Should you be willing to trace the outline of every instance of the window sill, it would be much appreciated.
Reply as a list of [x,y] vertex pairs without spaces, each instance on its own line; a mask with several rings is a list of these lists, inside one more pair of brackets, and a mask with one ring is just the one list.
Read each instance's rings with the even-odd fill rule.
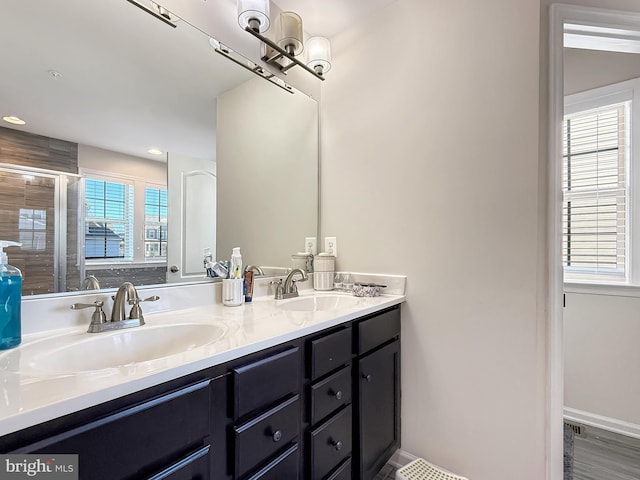
[[167,265],[166,260],[160,261],[138,262],[114,262],[106,263],[102,262],[92,263],[85,263],[85,270],[105,270],[116,269],[139,268],[155,268],[165,266]]
[[571,293],[615,296],[634,297],[640,297],[640,285],[618,284],[604,284],[572,282],[564,282],[564,293]]

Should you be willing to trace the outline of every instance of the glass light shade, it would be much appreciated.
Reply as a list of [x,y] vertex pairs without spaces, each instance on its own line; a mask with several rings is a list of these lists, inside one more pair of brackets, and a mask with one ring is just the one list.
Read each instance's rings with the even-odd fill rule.
[[331,54],[330,43],[328,39],[324,37],[311,37],[306,41],[307,57],[307,66],[321,75],[327,72],[331,69]]
[[293,12],[282,12],[279,17],[279,28],[277,45],[295,57],[303,51],[303,31],[302,20],[300,16]]
[[249,27],[262,33],[268,30],[270,25],[269,14],[270,16],[270,11],[269,0],[238,0],[237,4],[238,8],[238,22],[242,29]]

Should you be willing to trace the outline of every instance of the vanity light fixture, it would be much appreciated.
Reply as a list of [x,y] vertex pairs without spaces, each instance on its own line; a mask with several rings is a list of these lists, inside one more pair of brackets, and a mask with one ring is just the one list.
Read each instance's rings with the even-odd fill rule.
[[152,1],[149,2],[152,7],[149,7],[140,2],[136,0],[126,0],[131,4],[136,6],[142,10],[148,13],[159,20],[175,29],[178,26],[173,22],[177,20],[177,17],[162,7],[158,4]]
[[26,121],[16,116],[5,116],[1,118],[5,121],[5,122],[16,125],[25,125]]
[[275,85],[276,86],[292,94],[294,93],[293,88],[286,83],[281,79],[277,77],[260,66],[252,62],[238,54],[211,36],[208,43],[213,47],[216,52],[240,66]]
[[269,0],[238,0],[237,4],[238,10],[238,22],[242,29],[249,29],[258,33],[264,33],[270,28],[270,7]]
[[318,74],[322,76],[331,69],[331,52],[330,43],[328,39],[324,37],[312,37],[307,42],[307,65],[311,68]]
[[282,12],[279,17],[279,24],[280,26],[277,44],[288,53],[292,56],[297,56],[304,50],[303,39],[303,33],[302,20],[300,16],[293,12]]
[[[323,74],[330,70],[330,50],[326,48],[323,56],[318,57],[317,54],[306,64],[296,58],[304,49],[302,19],[295,12],[281,12],[277,24],[279,31],[275,34],[276,42],[263,35],[269,27],[269,0],[237,0],[238,10],[238,21],[241,28],[260,40],[263,44],[264,52],[262,60],[278,69],[284,74],[293,67],[299,66],[320,80],[324,80]],[[327,47],[329,45],[329,40],[325,39]],[[311,63],[312,67],[307,66]]]

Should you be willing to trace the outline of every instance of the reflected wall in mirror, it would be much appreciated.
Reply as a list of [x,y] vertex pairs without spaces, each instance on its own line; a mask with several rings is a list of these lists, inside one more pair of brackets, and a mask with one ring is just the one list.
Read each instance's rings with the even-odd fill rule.
[[[125,280],[141,285],[205,279],[202,258],[204,248],[209,248],[218,259],[228,259],[233,246],[241,246],[245,262],[265,266],[290,267],[290,255],[303,248],[304,237],[317,235],[317,103],[299,92],[292,95],[251,74],[213,51],[209,36],[176,17],[174,29],[124,0],[109,2],[8,0],[3,7],[4,26],[0,31],[0,60],[4,73],[0,80],[0,116],[18,116],[27,122],[24,126],[0,122],[0,239],[22,241],[24,246],[7,248],[10,262],[24,271],[24,295],[81,290],[85,279],[94,276],[102,287],[116,287]],[[186,181],[198,172],[206,172],[211,182]],[[203,195],[184,190],[195,183],[204,186]],[[178,276],[167,272],[167,260],[178,269]],[[163,152],[158,156],[147,153],[152,147]],[[190,225],[202,227],[198,236]],[[168,179],[167,161],[172,169]]]
[[[569,420],[607,430],[614,429],[617,444],[622,445],[627,441],[623,435],[636,435],[640,421],[636,398],[630,392],[640,391],[640,381],[634,369],[640,359],[637,347],[640,325],[636,319],[640,301],[634,293],[640,283],[639,241],[640,235],[640,212],[636,198],[640,183],[639,171],[640,149],[640,15],[563,6],[571,18],[564,26],[564,47],[561,53],[563,64],[563,89],[564,97],[562,141],[563,237],[562,249],[566,298],[566,307],[561,309],[563,338],[564,414]],[[564,467],[571,469],[574,460],[573,441],[567,442]],[[575,461],[584,466],[588,461],[576,448]],[[626,469],[629,463],[622,459],[617,468]],[[613,478],[617,471],[605,472],[603,478]]]

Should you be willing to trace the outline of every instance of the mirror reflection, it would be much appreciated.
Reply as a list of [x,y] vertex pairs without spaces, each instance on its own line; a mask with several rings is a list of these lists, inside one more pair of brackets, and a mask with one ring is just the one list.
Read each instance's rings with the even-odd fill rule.
[[228,259],[232,247],[241,246],[245,263],[269,267],[290,267],[290,255],[302,249],[304,238],[317,235],[317,103],[300,92],[291,95],[215,53],[209,36],[174,16],[175,29],[123,0],[111,2],[8,0],[3,7],[4,25],[0,32],[0,60],[4,70],[0,82],[0,117],[16,117],[27,123],[0,121],[0,239],[22,242],[22,247],[7,247],[9,262],[24,271],[23,295],[37,295],[91,288],[114,288],[126,280],[139,286],[178,281],[206,280],[202,262],[205,247],[219,259]]

